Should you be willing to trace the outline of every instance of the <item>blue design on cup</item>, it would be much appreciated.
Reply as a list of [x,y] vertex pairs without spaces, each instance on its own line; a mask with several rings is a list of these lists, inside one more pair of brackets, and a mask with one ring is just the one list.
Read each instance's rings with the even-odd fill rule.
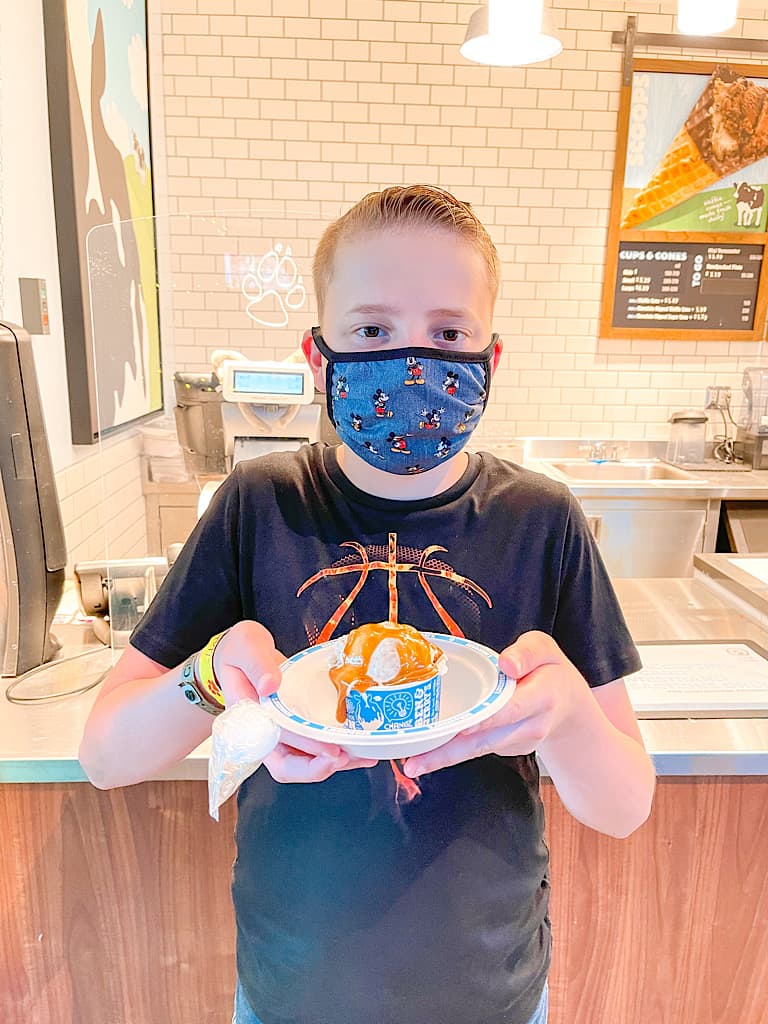
[[439,673],[429,680],[392,687],[384,686],[372,687],[362,692],[351,688],[346,698],[347,718],[345,724],[346,728],[367,731],[390,731],[427,726],[438,719],[440,707],[441,678]]

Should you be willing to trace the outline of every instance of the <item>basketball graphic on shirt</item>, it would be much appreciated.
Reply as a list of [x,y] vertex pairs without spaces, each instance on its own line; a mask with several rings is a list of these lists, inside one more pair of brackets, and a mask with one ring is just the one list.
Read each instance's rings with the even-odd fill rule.
[[[447,552],[443,546],[433,545],[424,548],[402,547],[397,544],[397,533],[391,532],[386,545],[362,545],[355,541],[341,542],[340,548],[352,549],[328,567],[315,572],[298,588],[296,596],[309,601],[309,607],[303,613],[309,640],[312,645],[330,640],[344,619],[346,631],[360,624],[355,615],[355,601],[360,592],[383,573],[387,576],[387,606],[385,618],[392,622],[399,622],[401,591],[407,592],[409,600],[431,605],[436,615],[436,627],[455,636],[464,637],[465,632],[446,606],[450,594],[450,605],[455,610],[460,607],[465,625],[470,632],[475,631],[480,620],[481,604],[491,609],[493,603],[485,590],[472,580],[455,571],[448,562],[435,556],[440,552]],[[328,608],[335,602],[336,607],[331,616],[327,617]]]

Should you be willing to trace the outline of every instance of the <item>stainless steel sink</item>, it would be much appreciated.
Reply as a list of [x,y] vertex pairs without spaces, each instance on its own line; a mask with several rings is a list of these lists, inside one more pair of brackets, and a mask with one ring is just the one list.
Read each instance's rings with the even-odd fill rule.
[[655,460],[639,460],[592,462],[581,459],[546,460],[550,466],[564,476],[572,480],[598,482],[634,482],[653,481],[696,482],[696,478],[683,469]]

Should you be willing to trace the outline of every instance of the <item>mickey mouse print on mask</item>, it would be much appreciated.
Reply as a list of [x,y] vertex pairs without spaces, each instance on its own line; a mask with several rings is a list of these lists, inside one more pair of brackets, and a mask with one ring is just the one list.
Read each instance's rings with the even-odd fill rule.
[[328,347],[317,326],[311,332],[317,348],[326,360],[326,396],[328,413],[341,440],[369,464],[384,471],[402,475],[419,473],[432,469],[464,447],[484,412],[488,398],[493,355],[498,336],[494,334],[487,348],[478,353],[415,348],[346,353],[337,353]]

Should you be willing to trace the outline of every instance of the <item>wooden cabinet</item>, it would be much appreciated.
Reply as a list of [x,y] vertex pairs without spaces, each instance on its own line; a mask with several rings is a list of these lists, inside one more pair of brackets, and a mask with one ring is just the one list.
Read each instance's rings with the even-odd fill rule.
[[724,502],[724,523],[730,550],[739,553],[760,553],[768,551],[768,501],[729,501]]
[[[235,801],[224,804],[218,825],[208,816],[205,782],[167,780],[103,793],[84,783],[8,784],[0,786],[0,807],[5,855],[0,861],[0,950],[0,1020],[13,1024],[190,1024],[223,1024],[230,1019],[235,974],[234,925],[229,892]],[[580,825],[565,811],[548,780],[542,785],[551,853],[553,953],[550,1024],[765,1024],[768,982],[768,780],[760,777],[660,778],[650,821],[628,840],[614,840]]]

